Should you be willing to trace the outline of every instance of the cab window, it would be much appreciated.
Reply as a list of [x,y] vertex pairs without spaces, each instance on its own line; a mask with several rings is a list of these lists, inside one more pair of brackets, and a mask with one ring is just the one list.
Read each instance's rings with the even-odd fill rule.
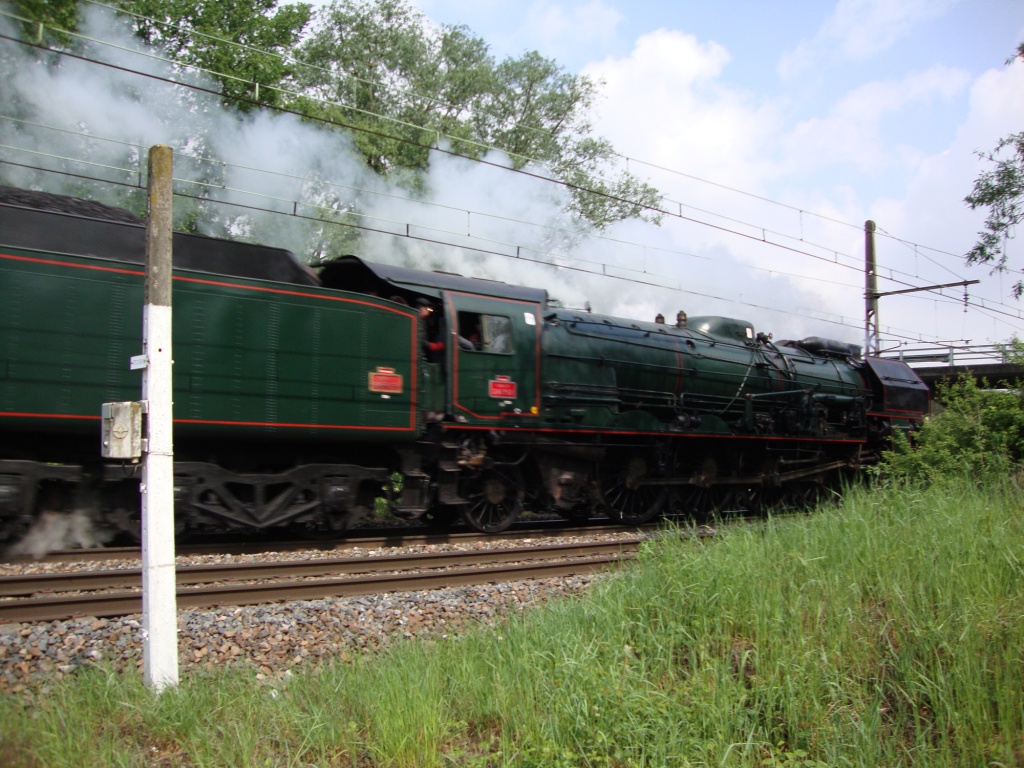
[[495,354],[512,354],[513,350],[511,321],[509,317],[470,312],[458,312],[459,347],[463,350],[485,352]]

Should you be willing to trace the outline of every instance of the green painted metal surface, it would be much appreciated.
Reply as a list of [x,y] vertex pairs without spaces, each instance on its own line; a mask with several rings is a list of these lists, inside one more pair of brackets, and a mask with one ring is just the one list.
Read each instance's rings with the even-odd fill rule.
[[[861,377],[847,361],[813,356],[795,349],[776,349],[754,339],[753,328],[743,322],[720,317],[692,328],[643,323],[588,314],[559,311],[547,316],[542,339],[544,421],[551,425],[646,431],[685,431],[705,433],[754,432],[764,428],[764,422],[754,423],[755,414],[800,408],[810,398],[830,412],[829,418],[845,421],[850,400],[862,396]],[[689,425],[677,417],[700,416],[699,425]]]
[[539,370],[538,347],[541,306],[529,301],[504,300],[460,293],[447,293],[448,311],[448,328],[455,331],[446,349],[449,368],[452,372],[452,412],[469,423],[508,426],[535,426],[538,421],[539,406],[538,389]]
[[[418,431],[417,379],[422,375],[416,340],[417,322],[412,309],[358,294],[177,271],[173,285],[175,422],[177,436],[229,435],[286,435],[319,440],[411,440]],[[141,373],[129,370],[129,357],[141,353],[142,273],[137,267],[103,260],[5,249],[0,257],[0,292],[5,306],[0,321],[0,423],[36,431],[96,431],[101,402],[140,399]]]

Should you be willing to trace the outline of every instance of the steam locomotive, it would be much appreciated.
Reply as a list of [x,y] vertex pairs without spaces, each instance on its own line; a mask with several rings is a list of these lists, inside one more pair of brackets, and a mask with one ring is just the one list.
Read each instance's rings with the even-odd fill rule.
[[[860,347],[820,338],[776,342],[741,319],[678,316],[674,322],[641,322],[555,307],[544,290],[339,257],[314,273],[283,250],[175,232],[173,287],[175,510],[177,531],[269,530],[287,526],[338,535],[385,503],[395,516],[445,526],[460,518],[477,530],[496,533],[510,526],[526,504],[574,519],[605,515],[620,523],[643,523],[670,509],[701,515],[717,505],[797,504],[877,459],[895,431],[915,429],[929,410],[929,391],[911,369],[899,362],[860,356]],[[0,541],[17,540],[42,513],[84,509],[96,524],[137,536],[139,528],[139,472],[132,461],[103,461],[100,456],[101,403],[139,400],[141,373],[129,369],[129,358],[141,350],[144,223],[122,210],[67,197],[2,188],[0,203]]]

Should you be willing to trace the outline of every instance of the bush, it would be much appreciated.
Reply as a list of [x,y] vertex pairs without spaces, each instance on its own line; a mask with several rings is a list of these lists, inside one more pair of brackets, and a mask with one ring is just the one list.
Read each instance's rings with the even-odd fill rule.
[[883,455],[882,474],[899,479],[914,479],[932,482],[945,478],[969,476],[979,480],[1007,474],[1019,466],[1024,458],[1024,392],[1003,383],[1004,388],[990,389],[984,380],[980,387],[970,376],[964,375],[955,381],[940,383],[936,393],[937,406],[932,415],[910,439],[901,433],[896,436],[893,450]]

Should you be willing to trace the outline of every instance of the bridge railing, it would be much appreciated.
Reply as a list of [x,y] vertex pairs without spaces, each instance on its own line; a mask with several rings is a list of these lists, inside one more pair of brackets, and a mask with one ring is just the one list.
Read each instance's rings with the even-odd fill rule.
[[900,343],[892,347],[882,349],[879,356],[888,359],[895,359],[905,362],[913,367],[931,365],[961,366],[976,365],[996,365],[1010,362],[1001,346],[993,344],[978,345],[962,344],[927,344],[909,345]]

